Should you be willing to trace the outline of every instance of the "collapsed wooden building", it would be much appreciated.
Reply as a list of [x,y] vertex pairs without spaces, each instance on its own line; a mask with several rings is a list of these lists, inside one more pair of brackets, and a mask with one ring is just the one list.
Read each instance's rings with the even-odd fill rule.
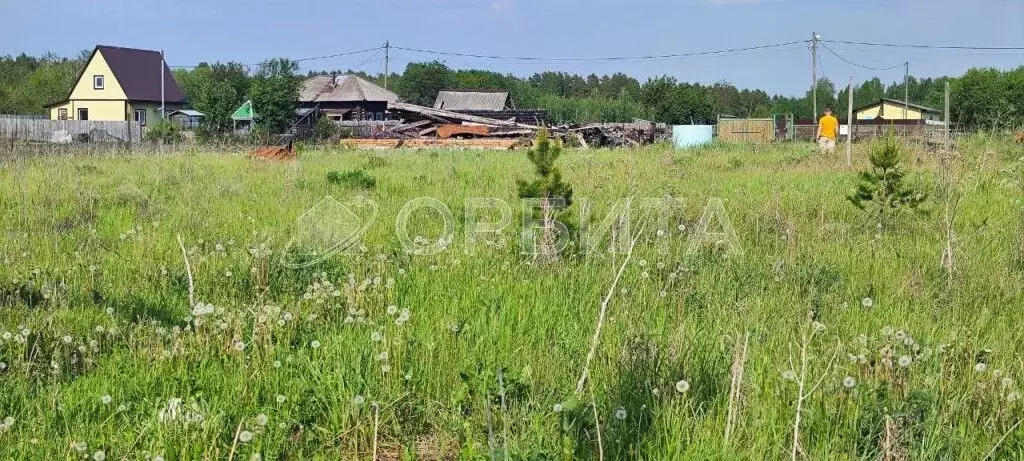
[[553,135],[582,146],[595,147],[603,146],[624,147],[636,146],[667,138],[668,126],[641,121],[628,124],[599,124],[547,126],[547,110],[528,110],[516,109],[507,90],[446,90],[439,92],[433,108],[400,101],[396,94],[353,74],[316,76],[304,81],[300,91],[300,102],[297,114],[305,127],[310,127],[323,118],[353,130],[357,144],[372,147],[451,145],[466,147],[507,148],[529,144],[539,130],[546,129]]

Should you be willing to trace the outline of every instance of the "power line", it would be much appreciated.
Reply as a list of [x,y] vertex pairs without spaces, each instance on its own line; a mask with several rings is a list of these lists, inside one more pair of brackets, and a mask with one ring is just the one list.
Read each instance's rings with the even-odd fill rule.
[[821,45],[830,53],[842,61],[854,66],[873,71],[886,71],[894,69],[902,66],[905,64],[898,64],[890,67],[884,68],[879,68],[865,65],[854,62],[842,56],[823,43]]
[[[330,55],[293,59],[294,62],[303,62],[317,60],[321,60],[359,54],[380,50],[384,48],[383,46],[353,51],[342,52]],[[173,68],[190,69],[199,67],[199,65],[177,65],[168,67]],[[258,67],[261,63],[256,63],[254,64],[241,64],[242,67],[250,68],[253,67]]]
[[719,50],[656,55],[626,56],[591,57],[550,57],[516,56],[489,55],[455,52],[429,50],[396,46],[392,45],[391,48],[405,51],[428,54],[447,56],[502,60],[539,61],[602,61],[651,60],[667,59],[725,54],[784,47],[808,42],[807,39],[789,42]]
[[1024,51],[1024,47],[1005,47],[983,46],[968,46],[946,45],[931,45],[909,44],[896,44],[869,42],[848,41],[838,40],[822,40],[825,42],[839,44],[856,45],[880,47],[897,48],[937,49],[958,50],[998,51]]

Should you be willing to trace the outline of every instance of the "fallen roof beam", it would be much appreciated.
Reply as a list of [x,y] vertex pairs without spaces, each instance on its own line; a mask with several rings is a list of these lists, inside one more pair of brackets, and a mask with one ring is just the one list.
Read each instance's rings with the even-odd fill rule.
[[536,130],[543,129],[539,126],[470,115],[449,111],[425,107],[407,103],[397,102],[388,102],[388,109],[403,111],[421,115],[428,118],[441,118],[464,122],[475,123],[491,126],[502,126],[522,128]]

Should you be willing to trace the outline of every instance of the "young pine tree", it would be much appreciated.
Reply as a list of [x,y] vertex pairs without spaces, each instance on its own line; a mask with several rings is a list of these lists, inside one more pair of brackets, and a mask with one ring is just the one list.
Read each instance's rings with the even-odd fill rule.
[[905,174],[901,167],[902,157],[901,147],[891,130],[884,139],[872,148],[870,156],[871,168],[859,173],[860,180],[854,192],[847,199],[860,209],[874,216],[880,230],[885,228],[893,215],[902,210],[917,211],[927,197],[925,193],[919,191],[904,182]]
[[530,182],[518,180],[518,194],[521,199],[539,199],[540,203],[539,216],[534,216],[541,221],[542,228],[541,241],[536,249],[535,256],[548,260],[553,260],[558,258],[556,241],[558,232],[555,226],[555,217],[566,210],[572,203],[572,187],[562,181],[561,171],[555,164],[562,151],[561,143],[550,139],[546,130],[540,130],[537,135],[534,149],[529,150],[527,156],[534,166],[537,178]]

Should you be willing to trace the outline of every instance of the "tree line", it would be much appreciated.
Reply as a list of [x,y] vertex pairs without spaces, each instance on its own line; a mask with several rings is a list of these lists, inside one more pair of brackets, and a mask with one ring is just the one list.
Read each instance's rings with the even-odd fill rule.
[[[542,72],[524,77],[484,70],[451,69],[439,61],[410,63],[403,72],[388,75],[388,87],[407,102],[431,106],[439,90],[463,88],[508,90],[515,107],[548,109],[551,123],[572,123],[592,121],[629,121],[640,118],[673,124],[711,124],[720,116],[747,117],[769,117],[775,114],[793,114],[797,120],[813,119],[811,89],[799,96],[772,95],[760,89],[740,89],[725,81],[709,84],[685,82],[666,75],[642,81],[622,73],[586,76],[563,72]],[[296,62],[281,58],[265,61],[254,70],[238,63],[203,63],[191,69],[176,69],[174,74],[193,108],[207,114],[203,129],[223,133],[231,128],[230,114],[247,99],[251,99],[267,130],[282,131],[290,122],[303,77],[348,72],[323,70],[300,75]],[[907,86],[911,103],[942,109],[946,82],[951,86],[953,122],[967,129],[1009,129],[1024,126],[1024,66],[1011,70],[975,68],[958,77],[910,78]],[[0,113],[23,114],[44,114],[43,105],[65,97],[88,56],[87,51],[72,59],[53,56],[0,56]],[[887,84],[876,77],[853,87],[854,106],[864,106],[885,97],[903,101],[905,89],[903,80]],[[822,77],[818,86],[818,108],[831,107],[844,119],[848,89]],[[381,86],[385,75],[354,72]]]

